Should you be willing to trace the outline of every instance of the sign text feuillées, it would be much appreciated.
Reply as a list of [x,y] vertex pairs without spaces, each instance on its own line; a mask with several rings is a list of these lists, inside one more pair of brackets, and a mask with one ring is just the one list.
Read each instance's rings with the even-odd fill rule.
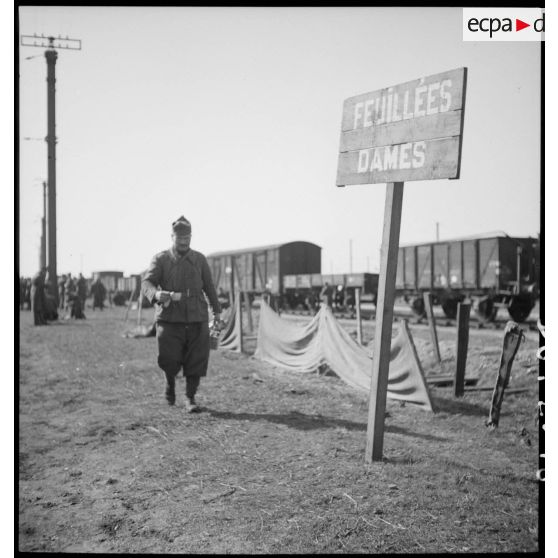
[[337,185],[378,183],[445,178],[458,178],[459,174],[466,80],[466,68],[461,68],[346,99],[344,103],[337,180]]

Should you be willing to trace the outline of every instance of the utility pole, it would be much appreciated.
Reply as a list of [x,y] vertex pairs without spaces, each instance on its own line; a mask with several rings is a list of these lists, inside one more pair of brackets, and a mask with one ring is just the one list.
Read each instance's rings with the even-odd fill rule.
[[353,269],[352,263],[353,259],[352,254],[352,239],[349,239],[349,272],[352,273]]
[[46,228],[47,210],[47,185],[46,181],[43,181],[43,211],[42,224],[41,235],[40,258],[40,269],[46,268],[47,264],[47,232]]
[[57,263],[56,213],[56,131],[55,108],[55,86],[56,82],[55,67],[58,54],[55,49],[81,50],[81,40],[40,35],[21,35],[21,45],[34,47],[47,48],[44,54],[47,62],[47,163],[48,189],[48,271],[51,293],[55,300],[58,308]]
[[439,222],[436,222],[436,242],[439,242]]

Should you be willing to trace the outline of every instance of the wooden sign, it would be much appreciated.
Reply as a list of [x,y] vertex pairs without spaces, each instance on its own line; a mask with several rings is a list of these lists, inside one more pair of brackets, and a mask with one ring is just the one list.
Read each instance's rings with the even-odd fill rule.
[[376,326],[373,364],[372,368],[365,462],[383,459],[384,422],[389,368],[400,226],[404,181],[459,178],[467,69],[460,68],[347,99],[344,104],[336,185],[386,183],[386,199],[376,314]]
[[467,69],[460,68],[349,98],[344,102],[337,179],[337,186],[450,178],[459,178]]

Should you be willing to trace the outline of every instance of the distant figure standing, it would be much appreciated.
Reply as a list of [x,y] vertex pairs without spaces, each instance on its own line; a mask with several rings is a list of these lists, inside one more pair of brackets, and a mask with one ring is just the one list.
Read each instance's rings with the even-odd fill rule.
[[325,283],[320,293],[320,298],[321,302],[325,304],[329,307],[332,308],[333,288],[328,284],[330,283],[326,282]]
[[334,299],[335,306],[338,310],[339,309],[343,308],[344,304],[344,289],[343,285],[338,285],[336,289]]
[[69,272],[65,285],[64,308],[64,310],[68,317],[69,313],[71,309],[72,301],[73,297],[76,295],[77,291],[75,282]]
[[93,297],[93,303],[92,307],[94,311],[98,307],[102,311],[104,307],[104,302],[106,294],[106,288],[98,277],[91,287],[91,293]]
[[71,305],[71,311],[70,316],[76,319],[87,319],[83,311],[82,302],[81,304],[81,299],[76,293],[73,298]]
[[305,303],[307,307],[313,315],[316,313],[316,299],[315,295],[311,290],[306,297],[305,299]]
[[20,310],[23,310],[25,305],[25,294],[26,280],[24,277],[20,277],[19,282],[19,298]]
[[44,316],[47,321],[54,321],[58,320],[58,309],[57,302],[55,297],[52,293],[52,285],[57,292],[57,281],[51,282],[48,272],[45,278],[44,292],[45,300]]
[[87,284],[86,280],[80,272],[77,281],[77,294],[80,300],[81,306],[84,310],[87,296]]
[[24,302],[26,311],[27,310],[31,310],[31,292],[32,282],[31,278],[26,278],[25,281]]
[[226,293],[222,287],[219,287],[218,292],[218,299],[221,305],[221,308],[224,309],[228,308],[230,306],[230,302],[228,293]]
[[58,281],[59,306],[60,310],[64,310],[65,306],[65,286],[67,279],[67,275],[63,274]]
[[46,314],[45,278],[46,276],[47,268],[45,267],[40,270],[33,278],[31,284],[31,306],[34,317],[34,326],[43,325],[47,325]]

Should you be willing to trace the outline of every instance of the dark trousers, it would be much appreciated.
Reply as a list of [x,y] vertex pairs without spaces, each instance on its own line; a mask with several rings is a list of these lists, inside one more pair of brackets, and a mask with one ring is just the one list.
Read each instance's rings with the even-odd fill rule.
[[186,394],[189,398],[194,396],[200,383],[200,378],[206,375],[209,361],[210,344],[209,339],[209,327],[207,322],[178,323],[158,322],[156,326],[156,330],[158,345],[158,365],[165,373],[168,385],[173,385],[178,374],[182,368],[186,380]]
[[42,310],[36,311],[38,310],[34,310],[34,325],[47,325],[47,322],[48,323]]

